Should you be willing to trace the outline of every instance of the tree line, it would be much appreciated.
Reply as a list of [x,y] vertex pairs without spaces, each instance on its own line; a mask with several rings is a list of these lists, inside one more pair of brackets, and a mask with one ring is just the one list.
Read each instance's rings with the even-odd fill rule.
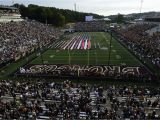
[[91,13],[87,13],[79,12],[71,10],[65,9],[60,9],[53,7],[47,7],[35,5],[31,4],[27,7],[21,4],[21,5],[18,4],[14,4],[14,6],[19,8],[20,13],[23,18],[25,18],[27,17],[28,19],[40,21],[40,22],[54,25],[55,26],[62,26],[68,23],[77,22],[85,21],[85,16],[91,15],[95,18],[102,18],[103,16]]

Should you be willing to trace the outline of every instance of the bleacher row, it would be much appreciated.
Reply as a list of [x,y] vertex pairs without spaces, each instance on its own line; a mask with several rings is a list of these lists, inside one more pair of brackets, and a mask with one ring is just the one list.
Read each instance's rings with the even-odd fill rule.
[[121,86],[117,87],[110,85],[104,87],[99,85],[75,84],[68,80],[61,83],[38,81],[34,83],[33,82],[25,81],[18,82],[8,81],[4,80],[0,82],[0,119],[17,119],[21,120],[28,119],[34,119],[38,120],[47,119],[57,120],[70,119],[114,119],[160,119],[160,99],[159,101],[160,89],[158,88],[149,88],[133,86],[134,87],[128,86]]
[[146,59],[151,60],[149,61],[157,67],[158,70],[160,67],[160,44],[159,46],[160,40],[160,32],[156,31],[151,35],[146,31],[150,31],[150,30],[158,25],[150,23],[142,23],[140,24],[134,24],[130,26],[126,26],[125,28],[119,28],[114,29],[114,30],[118,36],[118,39],[127,45],[129,49],[133,51],[135,55],[139,57],[142,61],[146,62]]
[[61,32],[58,28],[51,27],[47,25],[34,21],[24,21],[20,22],[16,22],[4,23],[0,23],[0,63],[0,67],[2,63],[3,64],[13,61],[15,61],[21,58],[26,56],[26,55],[31,53],[40,47],[45,47],[50,44],[51,44],[56,41],[55,40],[59,38],[59,37],[62,33]]

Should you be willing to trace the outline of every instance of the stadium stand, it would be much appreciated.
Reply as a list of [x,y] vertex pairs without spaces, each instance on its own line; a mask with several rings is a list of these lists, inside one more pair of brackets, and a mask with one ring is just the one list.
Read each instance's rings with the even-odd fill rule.
[[64,119],[160,119],[160,103],[159,99],[160,89],[156,88],[142,87],[132,86],[134,87],[128,86],[121,86],[117,87],[110,85],[104,87],[99,85],[77,84],[72,83],[72,82],[67,80],[62,83],[46,82],[38,80],[35,84],[30,81],[21,80],[21,82],[15,82],[12,80],[8,81],[2,80],[0,83],[0,99],[1,97],[0,106],[0,118],[3,119],[38,119],[36,120],[43,119],[53,119],[57,120]]
[[16,22],[23,21],[23,18],[22,20],[21,16],[19,12],[19,9],[14,7],[6,6],[1,6],[0,4],[0,22],[6,22],[4,23],[14,21]]
[[132,50],[140,59],[145,58],[149,59],[152,63],[158,67],[160,67],[160,33],[158,32],[153,33],[153,35],[149,35],[146,31],[151,29],[155,27],[157,25],[149,23],[149,24],[144,23],[146,24],[140,23],[142,24],[135,24],[127,27],[123,29],[115,29],[115,32],[119,34],[119,36],[118,36],[124,44],[125,43],[128,47],[128,48]]
[[[40,47],[42,47],[46,46],[51,43],[53,43],[57,38],[58,40],[60,33],[61,35],[61,31],[57,28],[50,27],[41,23],[33,21],[23,21],[21,22],[17,22],[1,23],[0,26],[0,64],[2,64],[7,63],[12,61],[16,61],[22,57],[23,57],[32,52],[40,46]],[[39,44],[40,42],[40,45]]]
[[105,25],[106,27],[105,22],[106,21],[91,21],[87,22],[79,22],[75,24],[75,31],[82,32],[83,31],[84,33],[84,31],[88,32],[99,31],[104,31],[105,29]]

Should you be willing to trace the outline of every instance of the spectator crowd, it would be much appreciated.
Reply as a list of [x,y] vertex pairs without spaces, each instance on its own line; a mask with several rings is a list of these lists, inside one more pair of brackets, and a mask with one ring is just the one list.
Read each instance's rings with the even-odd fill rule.
[[65,119],[69,120],[80,119],[125,119],[160,119],[160,101],[159,97],[160,93],[160,88],[143,87],[131,86],[119,86],[109,85],[105,86],[97,85],[93,85],[72,83],[72,82],[67,80],[61,83],[50,82],[44,81],[35,81],[37,82],[29,81],[25,81],[21,80],[21,82],[10,80],[11,81],[2,80],[0,83],[0,119],[17,119],[21,120],[28,119],[49,119],[56,120]]
[[75,24],[75,31],[82,32],[86,32],[84,31],[89,32],[104,31],[105,29],[106,24],[105,21],[91,21],[87,22],[79,22]]
[[142,23],[138,24],[130,25],[124,28],[116,29],[115,28],[115,32],[119,34],[119,36],[118,36],[122,42],[126,44],[130,50],[131,49],[140,59],[146,59],[146,58],[150,60],[153,64],[160,68],[160,33],[158,32],[153,33],[153,35],[149,35],[147,32],[156,26],[155,24],[147,23]]
[[58,28],[54,28],[44,24],[34,21],[24,21],[20,22],[16,22],[4,23],[0,23],[0,61],[0,65],[12,61],[17,60],[26,55],[32,52],[40,46],[41,48],[48,45],[53,43],[56,39],[58,39],[61,33],[59,29]]

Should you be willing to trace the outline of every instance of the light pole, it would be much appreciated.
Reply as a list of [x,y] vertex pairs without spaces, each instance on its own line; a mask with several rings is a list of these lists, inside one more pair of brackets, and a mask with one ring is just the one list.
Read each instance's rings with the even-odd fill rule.
[[108,62],[108,67],[110,63],[111,51],[112,39],[112,31],[110,29],[110,40],[109,49]]
[[40,34],[38,32],[38,40],[37,38],[39,50],[41,60],[43,67],[43,68],[45,71],[46,72],[44,64],[44,60],[42,54],[42,47],[40,45],[40,35],[39,37]]

